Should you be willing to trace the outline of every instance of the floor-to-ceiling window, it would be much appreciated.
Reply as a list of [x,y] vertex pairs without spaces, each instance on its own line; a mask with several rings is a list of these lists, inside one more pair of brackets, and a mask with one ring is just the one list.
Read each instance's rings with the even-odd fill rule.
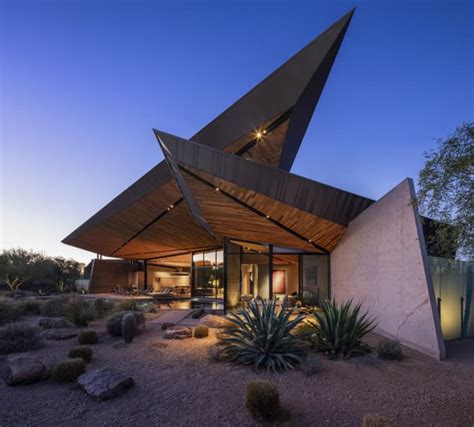
[[330,296],[329,275],[329,255],[305,253],[295,249],[278,247],[270,245],[233,240],[229,240],[226,245],[226,252],[227,306],[231,307],[257,297],[268,299],[273,298],[280,301],[290,296],[292,301],[299,300],[312,305],[317,305]]
[[301,297],[304,303],[311,305],[320,305],[323,300],[330,298],[329,265],[329,255],[322,255],[304,254],[300,256],[301,262],[301,267],[300,271],[301,277]]
[[192,258],[191,278],[192,280],[192,296],[200,298],[224,298],[223,263],[223,250],[221,249],[203,252],[193,253]]

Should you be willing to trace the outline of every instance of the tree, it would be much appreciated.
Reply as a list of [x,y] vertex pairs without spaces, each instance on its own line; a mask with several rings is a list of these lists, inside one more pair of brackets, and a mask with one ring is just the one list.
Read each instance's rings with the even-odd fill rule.
[[22,249],[3,250],[0,254],[0,283],[3,282],[10,290],[15,290],[22,286],[22,288],[39,289],[50,289],[54,288],[62,292],[65,288],[73,285],[75,280],[81,277],[83,265],[75,260],[58,257],[53,258],[45,256],[44,254]]
[[418,185],[417,204],[422,214],[436,221],[434,232],[429,243],[437,248],[438,253],[447,254],[452,254],[454,249],[460,259],[472,260],[474,253],[474,123],[464,123],[445,139],[439,139],[437,149],[425,152],[425,164],[419,175]]
[[66,286],[74,284],[74,280],[79,278],[81,276],[82,268],[81,263],[71,259],[66,259],[62,257],[56,257],[51,260],[52,264],[52,269],[54,273],[55,281],[58,292],[63,292],[66,288]]

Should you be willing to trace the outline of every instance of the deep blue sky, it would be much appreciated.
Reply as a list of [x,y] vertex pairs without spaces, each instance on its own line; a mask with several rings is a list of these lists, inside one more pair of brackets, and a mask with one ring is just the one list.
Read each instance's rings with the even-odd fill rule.
[[208,1],[53,1],[0,1],[1,73],[1,247],[19,246],[88,260],[91,254],[63,245],[59,241],[163,158],[152,133],[154,127],[188,138],[351,8],[358,7],[292,171],[298,174],[377,199],[407,176],[415,178],[423,163],[423,151],[435,147],[435,138],[447,136],[460,123],[474,118],[474,2],[468,0],[412,1]]

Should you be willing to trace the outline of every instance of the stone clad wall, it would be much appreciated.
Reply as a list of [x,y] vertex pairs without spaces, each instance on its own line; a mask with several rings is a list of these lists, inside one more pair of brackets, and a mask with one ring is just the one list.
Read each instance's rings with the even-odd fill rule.
[[339,301],[350,299],[362,303],[372,316],[376,316],[378,323],[376,333],[399,339],[402,343],[439,359],[445,358],[445,348],[441,333],[423,235],[416,211],[411,202],[415,194],[412,179],[406,179],[361,214],[350,223],[345,234],[331,255],[331,283],[332,295]]

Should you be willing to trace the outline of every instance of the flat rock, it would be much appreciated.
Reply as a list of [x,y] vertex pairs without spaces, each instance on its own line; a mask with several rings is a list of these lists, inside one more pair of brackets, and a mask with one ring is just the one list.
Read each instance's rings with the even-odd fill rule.
[[45,379],[49,376],[49,372],[44,363],[35,357],[22,354],[16,354],[14,355],[10,355],[7,360],[7,366],[4,371],[2,377],[6,384],[10,386],[31,384]]
[[76,337],[78,335],[78,331],[77,330],[65,329],[50,329],[41,333],[41,337],[44,339],[49,340],[64,340]]
[[235,325],[230,321],[226,318],[227,317],[217,315],[207,314],[202,318],[201,323],[209,327],[210,328],[224,328],[229,327]]
[[130,377],[124,374],[115,368],[107,367],[88,372],[79,376],[78,381],[79,386],[91,397],[96,400],[99,401],[110,399],[116,397],[135,385],[134,380]]
[[64,318],[62,317],[56,318],[58,317],[47,317],[39,320],[39,326],[45,329],[67,329],[73,328],[76,326]]
[[193,328],[178,328],[180,329],[174,328],[170,328],[165,331],[164,338],[167,339],[180,339],[191,338],[193,334],[192,329]]

